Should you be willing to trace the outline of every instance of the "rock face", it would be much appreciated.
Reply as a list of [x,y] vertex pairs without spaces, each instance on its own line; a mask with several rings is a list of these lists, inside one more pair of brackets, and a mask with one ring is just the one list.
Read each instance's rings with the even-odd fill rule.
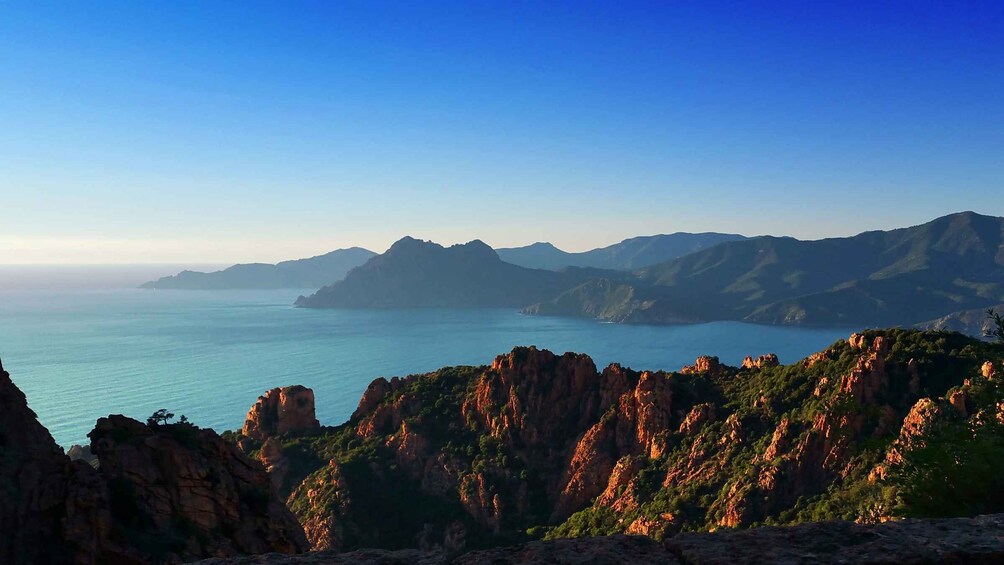
[[313,390],[299,385],[271,389],[260,397],[248,412],[242,431],[245,436],[262,442],[271,437],[283,435],[290,432],[299,432],[316,429],[321,427],[315,415],[315,404]]
[[0,562],[7,564],[113,564],[179,563],[213,555],[223,556],[273,551],[293,553],[308,547],[301,528],[273,491],[268,476],[259,465],[211,431],[185,424],[151,427],[119,415],[101,419],[92,433],[90,450],[99,461],[98,470],[83,460],[70,461],[26,404],[25,397],[10,380],[9,374],[0,369],[0,531]]

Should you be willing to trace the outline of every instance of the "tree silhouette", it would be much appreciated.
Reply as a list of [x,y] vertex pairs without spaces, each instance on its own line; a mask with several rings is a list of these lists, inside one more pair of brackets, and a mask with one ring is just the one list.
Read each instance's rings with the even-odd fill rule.
[[159,409],[152,414],[147,420],[147,424],[150,426],[156,426],[168,424],[170,420],[174,418],[174,414],[169,412],[165,409]]
[[995,338],[998,343],[1004,344],[1004,317],[994,309],[991,308],[987,310],[987,316],[991,323],[991,327],[984,332],[985,337]]

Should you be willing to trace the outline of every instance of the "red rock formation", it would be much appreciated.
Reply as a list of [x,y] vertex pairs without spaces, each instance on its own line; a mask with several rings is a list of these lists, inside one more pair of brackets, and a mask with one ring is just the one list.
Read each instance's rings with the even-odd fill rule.
[[[394,467],[416,481],[423,493],[446,497],[457,491],[466,514],[491,531],[506,532],[520,526],[530,497],[540,522],[559,523],[572,514],[589,507],[604,518],[610,512],[638,512],[612,528],[640,533],[670,531],[678,522],[736,527],[789,514],[798,501],[826,500],[830,487],[868,476],[859,451],[863,445],[886,446],[904,429],[895,446],[905,446],[917,408],[903,419],[918,390],[949,386],[946,379],[931,370],[945,364],[915,346],[942,347],[939,342],[904,331],[858,334],[828,350],[781,371],[740,373],[736,379],[712,379],[651,372],[637,373],[614,364],[599,374],[587,356],[520,348],[497,358],[491,367],[468,373],[443,387],[449,402],[436,401],[436,416],[424,405],[437,385],[426,386],[411,379],[441,379],[441,374],[372,383],[353,418],[353,428],[361,439],[379,439],[379,445],[390,450]],[[701,496],[697,519],[675,506],[673,521],[655,517],[666,502],[653,496],[652,471],[665,472],[663,485],[677,501]],[[443,429],[456,430],[481,448],[439,448],[446,440]],[[702,375],[716,370],[710,358],[701,358],[684,371]],[[776,365],[777,356],[767,355],[746,362],[747,371]],[[964,396],[943,394],[958,409],[974,410]],[[895,339],[909,340],[894,349]]]
[[[510,354],[497,357],[489,370],[480,379],[474,392],[464,403],[463,416],[480,422],[494,437],[505,439],[515,445],[523,445],[529,447],[558,445],[568,441],[567,433],[586,429],[606,407],[601,405],[601,399],[609,400],[609,396],[620,397],[615,393],[604,398],[601,389],[601,380],[591,359],[585,355],[565,354],[559,358],[549,351],[532,348],[515,348]],[[532,457],[530,450],[526,450],[527,457]]]
[[276,489],[281,489],[288,473],[290,464],[289,459],[284,455],[280,441],[274,437],[270,437],[264,441],[258,455],[258,459],[262,464],[269,475]]
[[857,333],[853,333],[848,339],[849,346],[853,349],[861,349],[864,347],[866,339],[864,335]]
[[761,355],[754,359],[750,356],[747,356],[744,360],[742,366],[743,369],[758,369],[779,366],[779,360],[776,354],[772,353],[767,353],[769,354]]
[[602,420],[587,431],[576,446],[564,477],[562,489],[555,506],[552,521],[560,521],[585,506],[594,498],[602,492],[617,464],[619,451],[617,447],[617,422],[612,416]]
[[713,376],[721,375],[723,368],[717,356],[699,356],[693,365],[687,365],[682,368],[680,372],[684,374],[697,374],[706,373]]
[[644,458],[636,456],[624,456],[617,462],[609,476],[606,488],[596,500],[599,505],[611,507],[620,512],[629,511],[637,508],[637,501],[634,499],[631,486],[638,473],[644,466],[645,462]]
[[[855,367],[850,374],[844,376],[841,381],[840,390],[851,395],[860,402],[867,404],[875,403],[876,394],[888,386],[888,376],[885,368],[887,349],[886,343],[882,336],[877,336],[868,350],[866,355],[859,357]],[[856,341],[861,344],[861,339]]]
[[763,455],[762,460],[770,462],[788,450],[791,443],[792,435],[792,425],[789,419],[785,417],[780,422],[773,433],[771,441]]
[[684,419],[679,428],[679,433],[687,435],[691,435],[701,430],[707,424],[715,420],[716,413],[715,406],[709,403],[704,403],[694,406]]
[[624,532],[629,535],[636,535],[645,536],[660,540],[679,530],[676,517],[671,513],[661,513],[659,516],[652,518],[645,516],[640,516],[630,523]]
[[970,416],[970,400],[967,393],[963,390],[955,390],[950,392],[948,399],[949,403],[954,409],[958,415],[964,418]]
[[293,431],[304,431],[318,428],[320,425],[315,415],[314,396],[312,389],[297,385],[270,390],[260,397],[248,412],[242,431],[243,436],[259,441],[263,441],[270,437],[283,435]]
[[342,523],[348,511],[351,498],[348,493],[348,486],[342,475],[341,466],[333,459],[329,465],[303,482],[291,496],[291,500],[295,499],[304,501],[313,511],[300,518],[307,540],[314,551],[326,550],[341,551],[345,534]]
[[903,453],[915,449],[924,445],[924,436],[928,434],[932,428],[943,414],[942,408],[930,398],[922,398],[912,407],[903,421],[898,437],[886,454],[885,461],[886,465],[900,465],[903,461]]
[[833,352],[831,348],[826,350],[820,351],[812,354],[808,357],[803,360],[803,364],[807,367],[811,367],[815,365],[820,362],[832,359],[833,357]]

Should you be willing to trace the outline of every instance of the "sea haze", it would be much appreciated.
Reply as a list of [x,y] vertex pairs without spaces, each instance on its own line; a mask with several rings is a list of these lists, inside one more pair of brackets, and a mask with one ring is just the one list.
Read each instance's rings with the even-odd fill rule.
[[699,354],[718,355],[725,363],[738,364],[745,355],[776,352],[784,363],[795,361],[849,334],[849,329],[810,329],[762,326],[731,322],[678,326],[641,326],[601,323],[590,320],[524,316],[513,310],[311,310],[291,307],[296,296],[314,289],[250,291],[158,291],[121,288],[83,291],[51,290],[8,290],[0,292],[0,358],[40,419],[63,447],[83,442],[97,418],[115,412],[142,419],[161,407],[187,416],[198,425],[222,430],[240,428],[247,409],[265,389],[298,383],[315,389],[318,419],[327,426],[342,423],[350,416],[367,384],[376,376],[400,376],[457,364],[484,364],[516,345],[535,345],[557,351],[588,352],[601,367],[615,361],[636,369],[678,369]]

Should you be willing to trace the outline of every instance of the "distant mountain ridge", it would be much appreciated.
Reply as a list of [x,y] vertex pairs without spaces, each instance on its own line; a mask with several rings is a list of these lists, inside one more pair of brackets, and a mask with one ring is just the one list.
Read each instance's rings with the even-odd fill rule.
[[341,279],[352,269],[364,263],[377,254],[373,252],[359,247],[352,247],[309,258],[286,261],[275,264],[254,263],[250,264],[239,264],[220,271],[207,273],[191,271],[184,271],[179,274],[144,283],[141,288],[156,289],[207,290],[240,289],[316,288]]
[[590,280],[547,301],[526,308],[526,313],[590,317],[613,321],[644,323],[668,323],[719,320],[741,320],[767,324],[854,325],[916,324],[962,310],[987,307],[1004,301],[1004,219],[965,212],[942,217],[922,225],[886,231],[866,232],[852,237],[803,242],[792,238],[762,237],[726,243],[635,272],[633,281]]
[[[945,216],[918,226],[813,241],[767,236],[726,241],[675,259],[632,271],[573,266],[556,271],[523,267],[503,261],[501,255],[479,240],[447,248],[408,237],[333,284],[297,301],[297,306],[344,308],[439,308],[516,307],[528,314],[582,317],[615,322],[658,324],[731,320],[770,324],[834,326],[916,325],[964,311],[1004,304],[1004,219],[967,212]],[[554,246],[540,244],[526,248],[554,256]]]
[[676,233],[634,237],[606,247],[576,253],[563,251],[550,243],[539,242],[523,247],[497,249],[498,256],[504,261],[525,267],[557,270],[566,267],[584,267],[623,270],[639,269],[677,258],[725,242],[746,239],[743,235],[710,232],[700,233]]
[[394,244],[389,250],[350,272],[344,279],[324,287],[309,297],[299,297],[296,306],[319,308],[426,308],[449,307],[465,308],[492,307],[517,307],[546,298],[595,274],[576,270],[560,272],[526,268],[504,262],[491,247],[479,240],[447,247],[406,236]]
[[[952,313],[937,319],[915,324],[917,329],[955,331],[968,335],[990,340],[989,333],[992,329],[992,323],[987,314],[988,306],[975,309],[965,310]],[[1004,314],[1004,304],[999,304],[988,307]]]

